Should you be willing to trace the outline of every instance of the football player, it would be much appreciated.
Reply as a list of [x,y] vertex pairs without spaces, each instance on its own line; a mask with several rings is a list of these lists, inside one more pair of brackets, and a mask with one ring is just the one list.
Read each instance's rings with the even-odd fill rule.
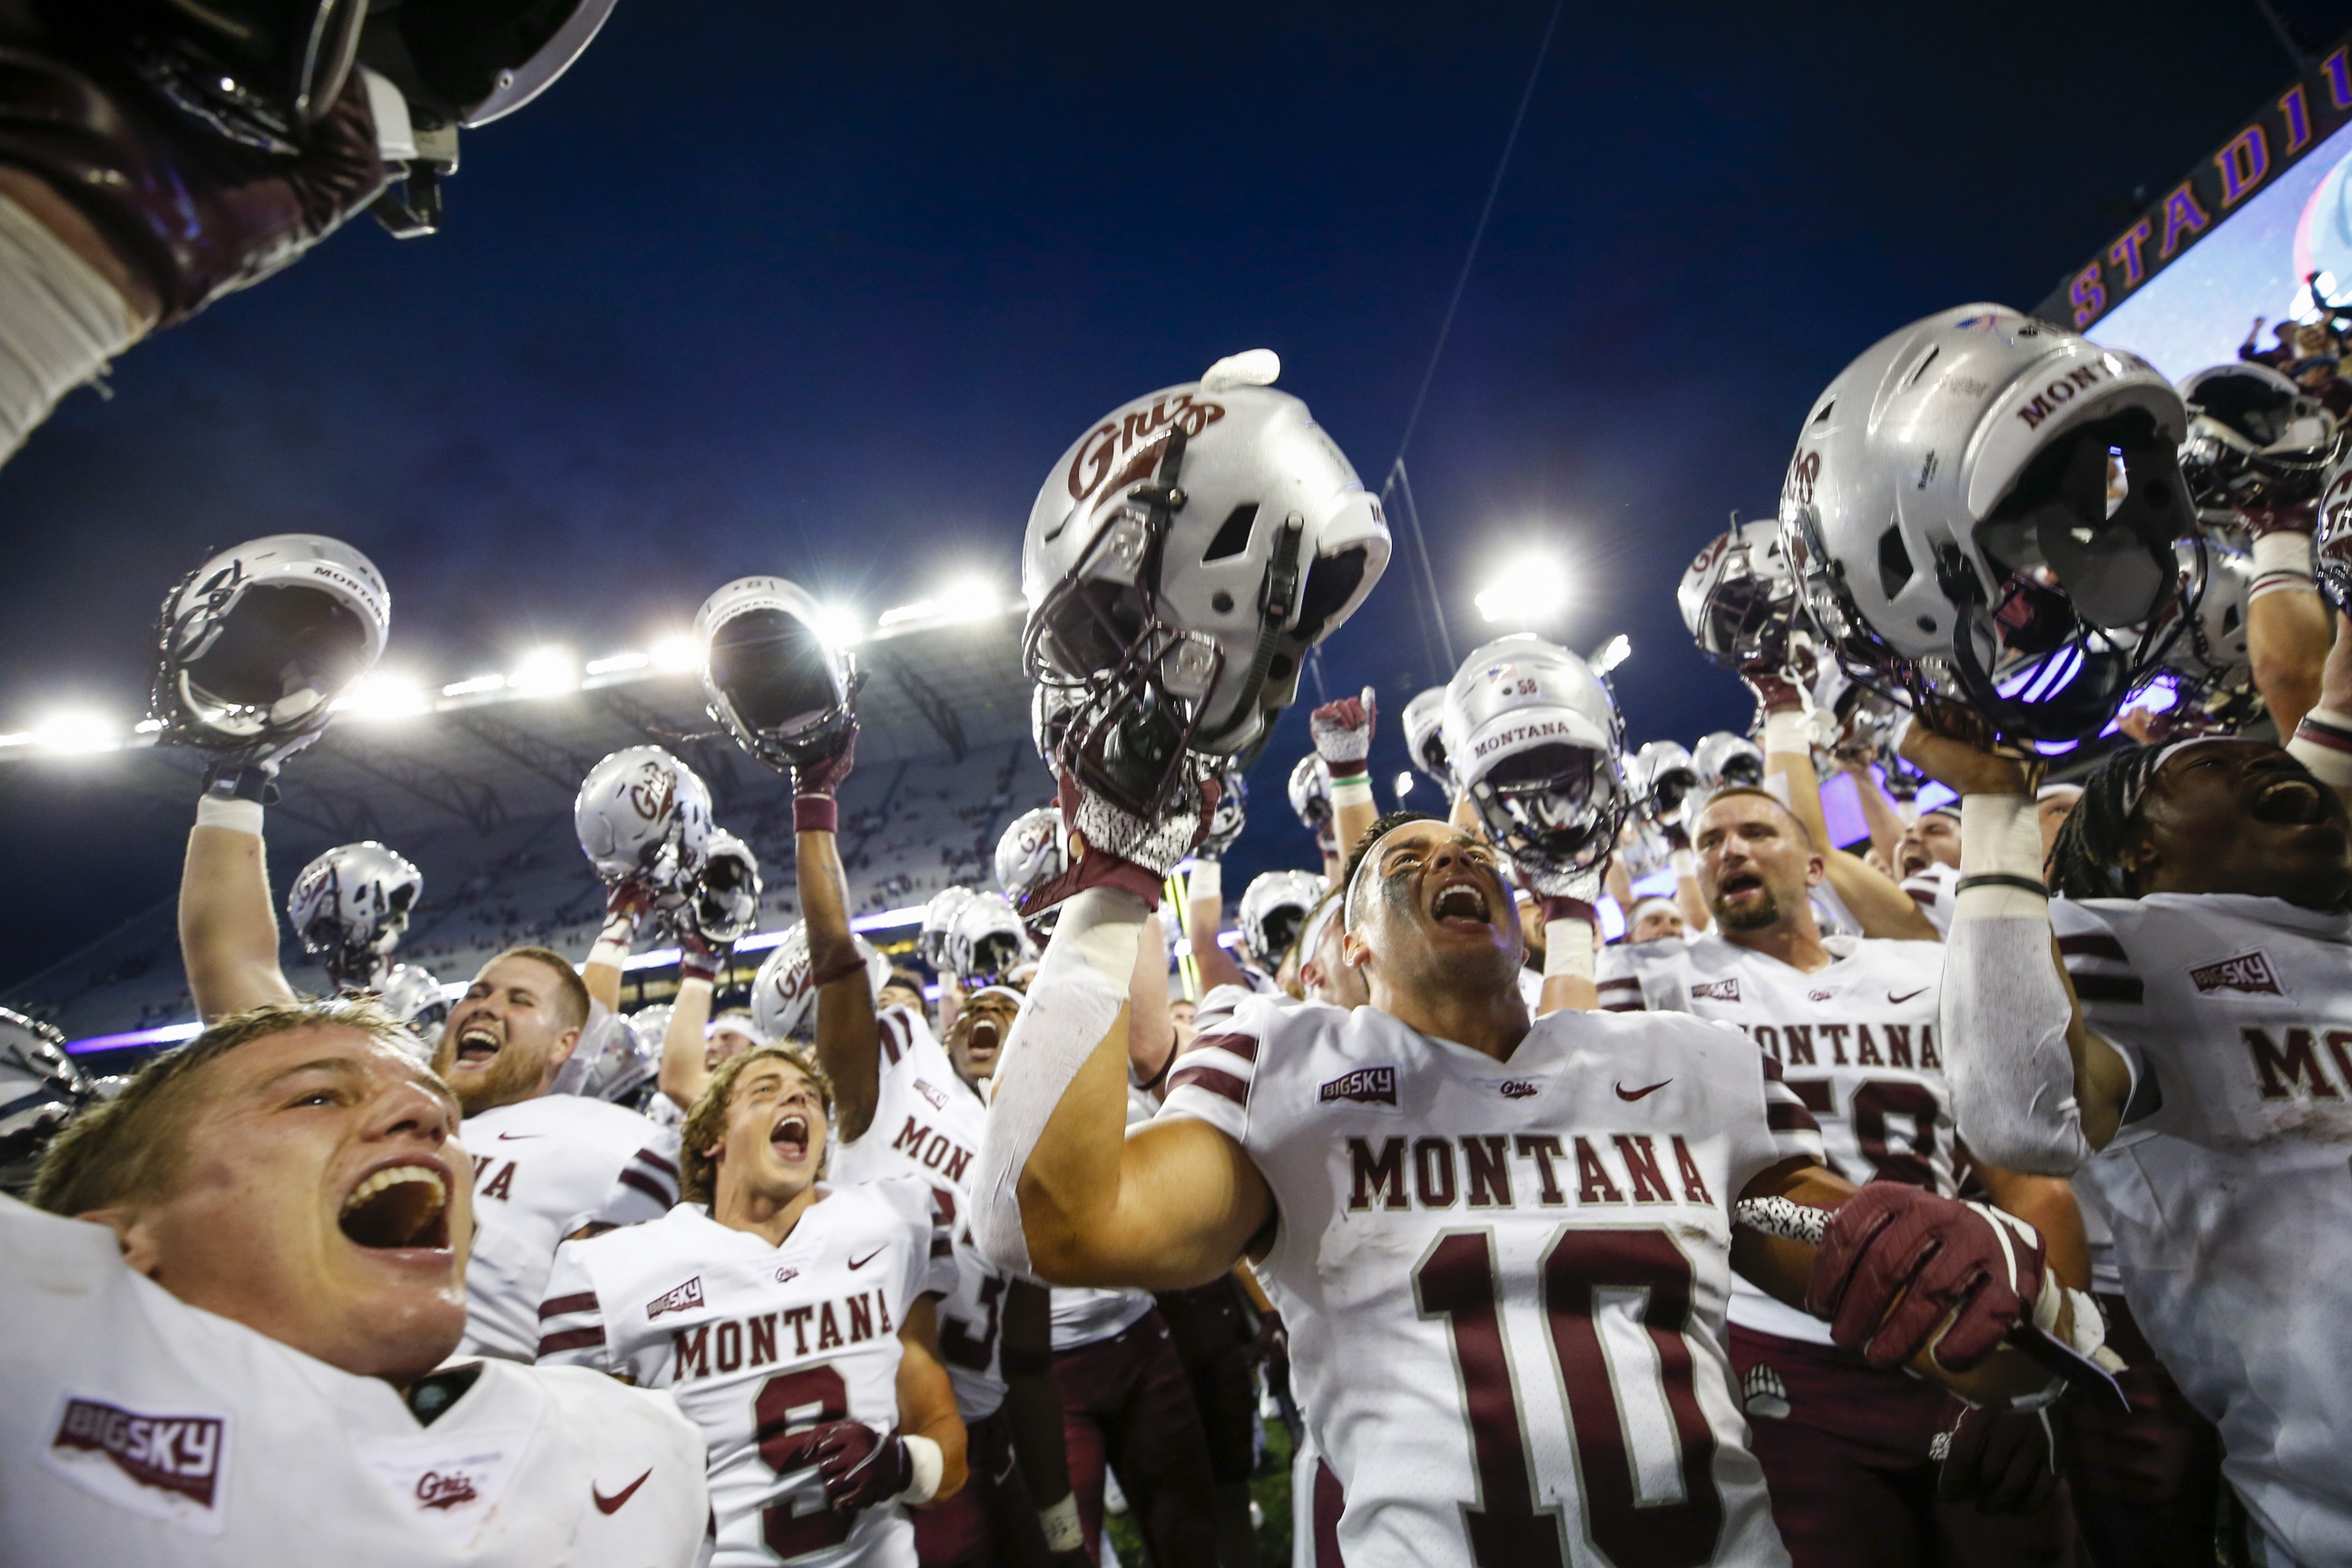
[[1662,897],[1653,896],[1636,900],[1628,918],[1624,940],[1627,946],[1685,937],[1688,933],[1680,910],[1674,900]]
[[925,1183],[905,1176],[838,1185],[824,1181],[831,1098],[816,1065],[789,1047],[762,1047],[723,1062],[688,1116],[684,1135],[684,1202],[659,1221],[566,1243],[549,1279],[536,1352],[541,1362],[591,1367],[644,1387],[665,1389],[700,1431],[707,1452],[717,1568],[752,1568],[782,1560],[827,1565],[902,1563],[913,1554],[913,1528],[902,1508],[952,1497],[965,1479],[967,1441],[937,1336],[936,1301],[954,1287],[954,1261]]
[[2344,908],[2352,886],[2342,713],[2352,712],[2352,639],[2339,638],[2326,668],[2320,707],[2305,718],[2291,749],[2247,739],[2200,739],[2118,752],[2089,777],[2057,837],[2044,884],[2034,790],[2022,765],[1913,726],[1904,753],[1962,795],[1965,859],[1947,963],[1945,1037],[1960,1126],[1972,1149],[2012,1167],[2076,1176],[2103,1197],[2129,1315],[2189,1401],[2220,1427],[2226,1476],[2252,1519],[2263,1562],[2318,1563],[2352,1558],[2352,1483],[2335,1436],[2352,1426],[2352,1380],[2329,1326],[2352,1308],[2352,1276],[2341,1265],[2352,1215],[2340,1150],[2352,1134],[2352,1081],[2341,1044],[2352,1021]]
[[[492,957],[449,1011],[432,1063],[465,1110],[476,1200],[473,1245],[465,1273],[472,1306],[464,1352],[529,1361],[538,1342],[537,1310],[557,1246],[586,1226],[621,1225],[657,1217],[676,1201],[677,1135],[624,1108],[555,1089],[600,1007],[572,963],[549,949],[521,945]],[[267,879],[262,805],[206,792],[190,837],[180,897],[181,942],[194,999],[205,1019],[296,999],[278,963],[277,927]],[[602,941],[590,972],[618,998],[619,960]]]
[[16,1327],[0,1344],[0,1561],[25,1563],[543,1563],[555,1540],[570,1560],[620,1568],[696,1563],[709,1508],[699,1442],[670,1402],[575,1373],[452,1357],[467,1327],[466,1258],[472,1212],[457,1102],[406,1051],[398,1024],[368,1004],[334,1000],[233,1015],[146,1068],[118,1098],[84,1114],[49,1149],[32,1208],[0,1198],[0,1306]]
[[[1784,1300],[1834,1316],[1834,1336],[1883,1367],[1908,1363],[1936,1379],[2024,1372],[1997,1343],[2041,1296],[2043,1247],[2030,1227],[1900,1183],[1857,1191],[1820,1163],[1821,1136],[1770,1059],[1728,1030],[1691,1018],[1561,1011],[1530,1025],[1516,981],[1521,944],[1517,910],[1492,849],[1470,834],[1423,819],[1395,823],[1375,837],[1343,897],[1343,963],[1361,972],[1371,1003],[1353,1010],[1253,997],[1185,1055],[1159,1118],[1130,1135],[1125,1128],[1129,984],[1151,897],[1205,815],[1181,791],[1150,822],[1067,784],[1089,852],[998,1076],[975,1194],[975,1234],[1003,1263],[1070,1283],[1171,1287],[1213,1279],[1248,1255],[1286,1321],[1308,1419],[1346,1493],[1339,1544],[1357,1562],[1566,1563],[1577,1539],[1620,1561],[1785,1562],[1731,1385],[1721,1321],[1733,1261]],[[1831,1210],[1820,1249],[1728,1228],[1727,1205],[1769,1197]]]

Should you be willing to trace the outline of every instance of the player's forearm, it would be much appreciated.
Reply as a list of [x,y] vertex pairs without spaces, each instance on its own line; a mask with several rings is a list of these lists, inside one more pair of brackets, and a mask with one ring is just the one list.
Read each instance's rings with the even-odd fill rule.
[[1201,892],[1205,865],[1192,876],[1192,895],[1187,903],[1187,936],[1204,993],[1222,984],[1245,984],[1242,970],[1217,940],[1223,910],[1221,890],[1209,893]]
[[[207,1022],[258,1005],[293,1001],[293,994],[278,962],[278,936],[268,883],[257,805],[235,813],[250,803],[225,803],[239,821],[249,819],[252,829],[200,823],[190,831],[179,896],[178,926],[184,968],[199,1016]],[[225,806],[208,799],[204,809],[218,816]]]
[[2013,1172],[1979,1161],[1973,1168],[1996,1206],[2030,1223],[2044,1240],[2046,1263],[2069,1288],[2084,1290],[2090,1289],[2090,1252],[2079,1205],[2071,1184],[2063,1180]]
[[1785,777],[1789,808],[1804,826],[1817,850],[1826,855],[1834,849],[1820,799],[1820,782],[1812,763],[1805,715],[1801,710],[1778,710],[1766,715],[1763,740],[1766,778],[1779,775]]
[[826,831],[801,831],[795,835],[796,868],[798,893],[808,940],[812,974],[824,975],[856,959],[855,939],[851,929],[845,874],[838,856],[836,835]]
[[583,965],[580,972],[583,984],[592,1000],[602,1005],[609,1011],[620,1012],[621,992],[624,972],[617,964],[593,961]]
[[2319,702],[2330,639],[2329,616],[2311,580],[2310,535],[2283,530],[2254,541],[2255,574],[2247,608],[2247,650],[2252,679],[2282,736],[2291,736],[2305,714]]
[[1135,1083],[1156,1086],[1163,1080],[1176,1050],[1177,1034],[1168,995],[1169,963],[1165,933],[1157,921],[1147,921],[1141,930],[1130,984],[1128,1030],[1129,1067]]
[[845,874],[838,856],[836,835],[828,831],[804,829],[796,834],[796,868],[799,896],[807,936],[811,978],[819,984],[815,1040],[817,1057],[834,1088],[838,1137],[852,1142],[869,1127],[878,1098],[878,1036],[871,987],[866,982],[850,923]]
[[1873,847],[1892,865],[1904,831],[1902,819],[1866,767],[1850,766],[1843,771],[1853,780]]
[[707,1027],[712,1008],[713,984],[708,980],[689,977],[680,983],[665,1031],[657,1082],[661,1091],[683,1110],[691,1107],[709,1080]]
[[900,1333],[901,1359],[895,1384],[901,1437],[922,1437],[938,1446],[941,1465],[938,1484],[924,1501],[929,1504],[946,1500],[961,1489],[967,1477],[967,1433],[958,1410],[950,1379],[939,1354],[936,1332],[936,1300],[929,1295],[919,1298],[909,1309]]
[[1376,802],[1370,798],[1340,804],[1335,799],[1333,824],[1338,859],[1342,866],[1364,835],[1378,818],[1379,813]]
[[1856,856],[1837,848],[1825,851],[1825,879],[1860,925],[1865,938],[1933,942],[1940,939],[1932,923],[1901,885]]

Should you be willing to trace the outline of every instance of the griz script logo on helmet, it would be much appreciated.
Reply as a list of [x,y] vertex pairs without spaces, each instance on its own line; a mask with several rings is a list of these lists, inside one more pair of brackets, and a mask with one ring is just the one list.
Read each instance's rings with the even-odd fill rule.
[[[1222,405],[1195,401],[1191,393],[1181,393],[1154,402],[1150,408],[1129,411],[1120,421],[1107,421],[1083,440],[1067,471],[1067,488],[1074,500],[1084,501],[1108,485],[1118,487],[1149,476],[1157,459],[1154,448],[1168,428],[1181,425],[1189,439],[1225,416]],[[1134,458],[1114,477],[1111,469],[1119,458],[1133,454]]]
[[1580,745],[1583,743],[1570,726],[1558,721],[1543,721],[1504,730],[1478,742],[1473,749],[1473,760],[1481,759],[1500,748],[1552,737],[1561,737]]
[[1801,505],[1809,505],[1812,503],[1814,488],[1822,465],[1821,455],[1816,451],[1806,451],[1800,454],[1792,462],[1783,491]]
[[668,770],[651,763],[645,764],[638,780],[630,786],[626,795],[632,806],[641,817],[649,822],[659,821],[672,810],[676,788],[676,778]]

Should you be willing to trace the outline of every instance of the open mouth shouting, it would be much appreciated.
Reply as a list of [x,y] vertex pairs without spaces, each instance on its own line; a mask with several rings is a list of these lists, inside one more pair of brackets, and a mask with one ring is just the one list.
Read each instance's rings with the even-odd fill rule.
[[482,1068],[494,1060],[503,1047],[503,1033],[495,1021],[488,1017],[468,1018],[460,1027],[456,1037],[452,1064],[456,1068]]
[[811,1122],[802,1111],[793,1110],[784,1113],[771,1130],[770,1145],[788,1166],[805,1164],[809,1157],[812,1141]]
[[2332,821],[2333,814],[2322,785],[2308,776],[2297,773],[2275,774],[2265,781],[2259,780],[2244,809],[2256,821],[2281,826],[2315,826]]
[[442,1253],[450,1247],[448,1215],[450,1188],[448,1171],[436,1161],[412,1157],[377,1166],[363,1176],[345,1197],[339,1216],[340,1229],[355,1244],[374,1252]]
[[1734,900],[1748,895],[1761,892],[1766,885],[1760,874],[1751,870],[1738,870],[1723,875],[1718,883],[1719,897],[1726,901]]
[[1429,905],[1431,916],[1440,927],[1466,931],[1490,931],[1494,925],[1493,903],[1489,890],[1478,881],[1465,878],[1445,881],[1434,889]]

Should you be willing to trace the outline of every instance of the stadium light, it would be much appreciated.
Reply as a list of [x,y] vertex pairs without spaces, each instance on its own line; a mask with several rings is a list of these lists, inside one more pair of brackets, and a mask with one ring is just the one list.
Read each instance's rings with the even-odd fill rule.
[[1491,585],[1475,595],[1474,602],[1485,621],[1532,625],[1552,620],[1566,608],[1570,595],[1568,581],[1556,558],[1547,552],[1530,552],[1510,563]]
[[646,668],[652,661],[647,654],[631,651],[614,655],[588,661],[583,668],[585,675],[595,676],[622,672]]
[[653,644],[652,662],[662,670],[676,672],[699,669],[702,655],[701,646],[697,638],[689,635],[678,634],[663,637]]
[[410,716],[426,712],[429,705],[423,690],[415,682],[394,675],[373,672],[359,679],[331,704],[333,710],[359,719],[380,719]]
[[842,605],[821,605],[815,622],[815,630],[826,644],[836,648],[855,647],[865,640],[866,635],[862,618],[854,608]]
[[1605,676],[1622,664],[1632,656],[1633,647],[1628,635],[1621,633],[1613,636],[1601,645],[1589,658],[1588,663],[1595,676]]
[[525,655],[507,679],[508,688],[527,695],[546,695],[577,688],[581,669],[578,660],[568,649],[551,646],[535,649]]
[[474,677],[441,687],[441,695],[445,697],[460,697],[504,689],[508,684],[507,677],[499,673]]
[[996,615],[1001,607],[995,589],[983,580],[974,578],[951,584],[941,594],[883,611],[877,618],[877,628],[887,628],[919,623],[944,623],[979,620]]
[[96,752],[119,746],[119,728],[101,715],[83,710],[67,710],[50,714],[34,726],[32,734],[37,744],[50,752],[62,753]]
[[1396,776],[1393,787],[1393,795],[1400,802],[1411,794],[1415,786],[1416,779],[1410,770],[1400,772]]

